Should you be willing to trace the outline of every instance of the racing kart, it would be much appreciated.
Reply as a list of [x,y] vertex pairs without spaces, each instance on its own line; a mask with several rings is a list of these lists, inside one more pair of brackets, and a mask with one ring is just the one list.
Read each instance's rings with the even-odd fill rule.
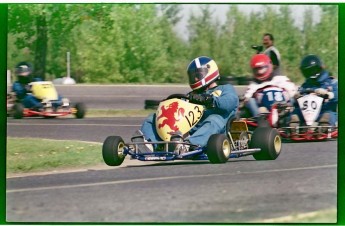
[[48,81],[37,81],[29,83],[30,91],[27,95],[32,95],[41,101],[43,108],[39,109],[29,108],[25,108],[23,104],[19,101],[14,93],[7,94],[7,115],[12,116],[16,119],[20,119],[24,117],[30,117],[39,116],[47,118],[53,118],[73,114],[77,118],[84,118],[86,111],[86,106],[82,103],[77,103],[72,107],[70,102],[67,98],[63,98],[60,100],[57,92],[52,82]]
[[283,89],[279,87],[271,85],[267,85],[259,89],[255,92],[253,96],[259,108],[259,115],[254,117],[244,103],[245,101],[244,96],[239,96],[240,103],[239,107],[238,116],[240,118],[246,122],[250,130],[254,130],[258,126],[258,122],[260,118],[265,118],[271,127],[276,128],[280,128],[287,125],[289,120],[290,113],[293,109],[293,106],[288,102],[289,98],[287,92]]
[[[253,117],[243,104],[244,97],[240,97],[241,103],[239,110],[239,117],[246,122],[250,130],[255,129],[258,125],[258,118],[263,117],[265,118],[271,127],[276,128],[283,139],[291,141],[320,141],[338,137],[338,130],[337,126],[332,126],[318,125],[316,120],[319,116],[323,102],[327,100],[327,96],[314,93],[312,90],[307,90],[303,92],[301,97],[297,98],[298,107],[301,111],[304,120],[304,124],[296,127],[287,126],[290,119],[291,113],[294,108],[291,104],[286,102],[284,99],[280,98],[283,94],[283,90],[280,90],[275,87],[270,86],[258,91],[261,96],[263,106],[267,107],[268,111],[266,112],[260,112],[259,116]],[[275,91],[272,96],[271,88]]]
[[319,141],[333,139],[338,137],[338,127],[336,126],[323,125],[316,121],[320,116],[321,109],[324,102],[327,101],[328,95],[317,94],[312,90],[305,90],[297,100],[298,106],[302,114],[304,121],[301,125],[294,127],[283,127],[279,129],[280,134],[283,138],[287,138],[293,141]]
[[[208,141],[206,147],[202,147],[188,143],[188,133],[201,119],[206,108],[202,105],[191,103],[186,95],[182,94],[173,94],[166,99],[160,102],[159,106],[156,112],[155,123],[156,130],[162,141],[153,142],[149,141],[133,142],[133,136],[131,142],[125,143],[121,136],[108,136],[105,140],[102,147],[102,154],[104,162],[110,166],[120,166],[128,154],[133,159],[144,161],[161,161],[184,160],[208,160],[212,163],[223,163],[227,162],[229,158],[236,158],[251,155],[257,160],[273,160],[277,158],[281,152],[282,143],[281,138],[277,130],[268,126],[260,126],[253,131],[249,131],[246,122],[242,120],[236,120],[234,116],[227,122],[225,134],[212,134]],[[153,152],[142,151],[139,147],[146,144],[153,144]],[[178,145],[183,148],[170,148]]]

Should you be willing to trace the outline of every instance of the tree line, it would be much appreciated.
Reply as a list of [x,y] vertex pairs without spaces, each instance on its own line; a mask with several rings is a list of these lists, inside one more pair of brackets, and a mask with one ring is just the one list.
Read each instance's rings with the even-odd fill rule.
[[186,68],[191,59],[201,55],[211,56],[217,62],[222,76],[250,76],[249,60],[255,51],[249,47],[254,44],[261,44],[262,35],[268,32],[275,36],[275,45],[281,53],[283,72],[296,82],[303,81],[298,66],[303,56],[310,53],[317,54],[323,59],[327,67],[336,77],[338,68],[338,5],[320,5],[321,13],[317,22],[313,18],[313,10],[307,7],[303,15],[303,23],[301,27],[294,25],[293,13],[289,5],[279,5],[278,9],[270,5],[264,5],[259,12],[243,13],[236,4],[230,5],[224,25],[217,21],[209,4],[198,4],[198,13],[189,15],[187,27],[189,35],[188,40],[183,40],[173,28],[181,19],[182,4],[96,4],[8,4],[8,68],[12,70],[18,61],[33,61],[36,75],[46,79],[52,79],[66,76],[66,53],[71,52],[71,76],[79,82],[92,83],[187,83]]

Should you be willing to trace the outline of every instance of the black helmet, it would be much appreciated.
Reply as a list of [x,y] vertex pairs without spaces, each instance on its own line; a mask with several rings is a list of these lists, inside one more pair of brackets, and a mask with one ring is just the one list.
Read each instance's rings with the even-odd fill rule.
[[32,73],[33,69],[32,65],[30,63],[26,62],[21,62],[16,65],[15,70],[16,75],[21,76],[28,76]]
[[304,77],[308,79],[309,78],[314,78],[314,79],[318,78],[323,69],[323,64],[321,60],[318,56],[314,55],[306,55],[302,60],[300,65],[300,69]]

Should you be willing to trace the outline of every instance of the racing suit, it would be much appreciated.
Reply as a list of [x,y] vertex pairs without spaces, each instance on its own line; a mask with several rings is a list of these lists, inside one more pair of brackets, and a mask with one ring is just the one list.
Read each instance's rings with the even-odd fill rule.
[[[321,91],[322,92],[327,92],[329,96],[328,100],[324,101],[319,115],[316,121],[319,121],[322,116],[326,113],[329,113],[329,118],[328,123],[332,126],[336,125],[338,114],[337,116],[338,94],[338,80],[331,76],[327,70],[323,70],[317,79],[309,78],[304,82],[298,90],[300,94],[301,93],[306,90],[312,90],[317,93]],[[302,114],[299,108],[296,103],[294,112],[292,113],[298,115],[299,119],[304,121]]]
[[[33,108],[37,109],[42,108],[42,106],[41,101],[32,95],[31,94],[29,83],[31,82],[29,77],[18,76],[18,81],[14,82],[12,86],[12,90],[16,95],[17,99],[27,108]],[[41,81],[41,79],[37,78],[36,78],[32,80],[35,81]]]
[[267,86],[275,86],[284,90],[285,91],[285,99],[292,104],[293,104],[293,98],[296,93],[298,88],[297,87],[294,83],[290,81],[288,77],[283,75],[279,75],[272,77],[271,81],[267,81],[260,83],[252,82],[248,87],[244,95],[245,101],[245,105],[249,110],[251,112],[252,116],[257,116],[259,113],[259,104],[254,97],[254,94],[259,90]]
[[[204,113],[200,121],[191,129],[189,133],[190,135],[188,139],[192,145],[199,145],[204,148],[207,144],[209,137],[214,134],[225,133],[225,129],[227,121],[233,116],[235,116],[238,106],[239,102],[238,97],[235,90],[232,85],[226,84],[211,88],[205,91],[206,94],[212,94],[213,98],[213,107],[207,108]],[[141,127],[141,131],[143,132],[145,138],[149,141],[162,141],[156,131],[155,124],[155,120],[156,114],[152,114],[146,118]]]

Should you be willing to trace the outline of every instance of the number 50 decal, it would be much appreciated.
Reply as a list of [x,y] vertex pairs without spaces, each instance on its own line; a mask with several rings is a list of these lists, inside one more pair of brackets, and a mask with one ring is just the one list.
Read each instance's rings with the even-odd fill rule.
[[303,102],[303,106],[302,110],[308,110],[306,109],[310,108],[314,110],[316,110],[318,107],[318,105],[316,101],[314,100],[310,101],[306,100]]
[[322,106],[323,98],[320,97],[312,94],[310,94],[300,98],[297,100],[301,111],[303,116],[305,120],[307,125],[311,125],[314,123],[318,116],[320,112]]

